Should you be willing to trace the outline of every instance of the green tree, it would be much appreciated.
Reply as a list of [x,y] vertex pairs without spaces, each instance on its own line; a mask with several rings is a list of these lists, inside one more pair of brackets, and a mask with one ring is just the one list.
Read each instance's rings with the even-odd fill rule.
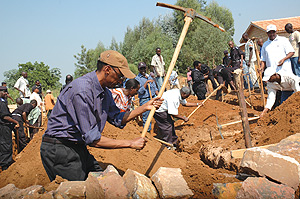
[[77,63],[75,63],[76,68],[75,71],[75,75],[74,73],[75,78],[77,78],[83,75],[96,69],[97,67],[97,61],[101,53],[106,50],[106,49],[102,43],[100,42],[99,42],[96,48],[87,50],[84,46],[83,44],[81,47],[81,52],[76,55],[74,55],[74,58],[77,59]]
[[22,71],[29,73],[27,78],[29,82],[31,88],[34,84],[36,80],[39,80],[43,87],[43,90],[50,89],[56,89],[61,87],[61,85],[59,81],[61,77],[61,72],[59,68],[54,68],[50,69],[50,67],[42,62],[38,63],[39,62],[35,62],[33,65],[31,62],[26,62],[28,63],[18,65],[18,69],[14,69],[4,72],[4,76],[6,77],[6,81],[8,85],[8,87],[12,88],[16,82],[21,76]]
[[234,35],[234,30],[235,32],[234,25],[234,19],[233,19],[231,11],[227,8],[225,7],[219,6],[217,2],[213,1],[205,8],[205,14],[206,16],[211,18],[214,22],[219,24],[221,26],[232,36]]

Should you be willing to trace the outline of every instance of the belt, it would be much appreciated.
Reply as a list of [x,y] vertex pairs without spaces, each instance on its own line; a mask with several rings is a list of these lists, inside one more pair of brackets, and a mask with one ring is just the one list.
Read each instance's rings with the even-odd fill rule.
[[16,114],[14,113],[11,115],[22,117],[20,114]]
[[66,144],[79,145],[85,145],[83,144],[85,143],[81,142],[70,141],[63,138],[57,138],[46,136],[44,135],[42,139],[42,142],[45,142],[55,144],[62,144],[66,145],[64,144],[68,145]]

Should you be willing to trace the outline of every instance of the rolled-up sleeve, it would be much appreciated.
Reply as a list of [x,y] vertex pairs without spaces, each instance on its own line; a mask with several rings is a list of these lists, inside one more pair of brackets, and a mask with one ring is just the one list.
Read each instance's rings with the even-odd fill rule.
[[101,124],[97,123],[95,115],[93,113],[92,100],[85,92],[77,94],[73,97],[74,113],[70,116],[72,117],[77,129],[81,132],[83,141],[88,145],[101,138],[101,128]]
[[269,87],[267,87],[268,89],[268,94],[267,101],[265,107],[265,108],[269,108],[267,109],[271,110],[275,102],[276,98],[276,90],[273,89]]

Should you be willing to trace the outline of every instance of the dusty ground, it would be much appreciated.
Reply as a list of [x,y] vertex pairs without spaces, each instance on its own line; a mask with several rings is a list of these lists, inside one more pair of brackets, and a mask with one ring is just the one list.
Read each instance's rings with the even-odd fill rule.
[[[191,117],[190,121],[185,124],[181,125],[181,121],[176,121],[176,132],[180,139],[180,145],[178,151],[171,151],[161,147],[160,143],[154,141],[152,137],[156,133],[148,134],[149,141],[144,149],[140,151],[136,151],[131,149],[113,150],[90,148],[90,151],[100,163],[103,168],[110,164],[114,165],[119,171],[121,175],[129,168],[152,177],[159,167],[176,167],[182,169],[182,173],[188,184],[194,193],[194,198],[212,198],[212,183],[225,183],[238,181],[237,179],[226,174],[235,174],[234,172],[223,169],[213,169],[206,165],[200,160],[199,153],[199,149],[201,145],[221,146],[228,150],[245,148],[245,143],[243,137],[241,124],[234,125],[223,128],[221,131],[225,139],[221,139],[220,133],[216,127],[216,115],[220,125],[240,119],[238,102],[235,95],[227,94],[223,102],[213,100],[209,100]],[[296,93],[280,106],[260,120],[250,125],[253,146],[257,146],[275,143],[288,136],[295,133],[299,128],[300,123],[299,119],[300,109],[300,93]],[[49,190],[56,188],[49,181],[41,163],[39,152],[43,131],[40,131],[29,144],[16,158],[16,162],[7,170],[0,174],[0,188],[11,182],[20,188],[24,188],[36,184],[44,185]],[[118,139],[130,139],[140,136],[142,129],[135,121],[131,121],[125,128],[121,130],[107,124],[103,134],[108,137]],[[256,111],[248,107],[248,116],[252,117],[259,114],[258,110],[262,110],[262,104],[259,93],[254,93],[251,98]],[[192,112],[194,108],[180,107],[180,114],[187,115]],[[190,96],[188,101],[197,101],[194,96]],[[245,96],[250,95],[246,91]]]

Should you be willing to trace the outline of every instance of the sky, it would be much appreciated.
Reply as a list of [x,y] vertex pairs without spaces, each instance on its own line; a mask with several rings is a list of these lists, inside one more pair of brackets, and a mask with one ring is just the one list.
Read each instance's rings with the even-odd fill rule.
[[[123,41],[127,27],[132,27],[137,26],[143,17],[149,18],[151,21],[173,11],[170,9],[156,6],[157,1],[153,0],[54,0],[0,0],[0,82],[4,80],[3,72],[13,69],[17,69],[18,63],[35,62],[43,62],[51,68],[57,67],[61,69],[62,75],[61,81],[63,84],[66,74],[74,74],[76,60],[73,56],[80,52],[82,44],[88,49],[94,49],[100,41],[108,48],[113,37],[118,42]],[[300,0],[263,0],[242,1],[234,0],[215,0],[218,4],[231,10],[234,20],[235,33],[234,38],[235,43],[239,44],[239,40],[242,34],[247,28],[252,20],[253,21],[299,16]],[[177,0],[161,0],[160,2],[171,4],[175,4]],[[207,0],[208,4],[212,0]]]

